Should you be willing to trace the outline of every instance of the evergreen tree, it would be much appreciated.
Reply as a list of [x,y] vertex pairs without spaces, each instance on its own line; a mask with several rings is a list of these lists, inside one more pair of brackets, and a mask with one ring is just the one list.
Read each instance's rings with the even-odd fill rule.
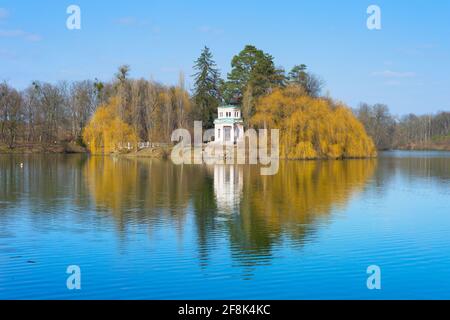
[[292,68],[288,75],[288,79],[289,83],[299,85],[304,90],[306,94],[312,97],[318,97],[321,91],[324,84],[323,80],[313,74],[307,72],[307,67],[304,63],[300,65],[297,65]]
[[306,87],[307,79],[308,75],[306,69],[307,71],[307,66],[304,64],[300,64],[302,65],[297,65],[293,67],[291,71],[289,72],[288,77],[289,82],[298,84],[302,86],[302,87]]
[[232,69],[228,76],[228,80],[225,86],[224,95],[226,100],[230,101],[237,98],[238,104],[241,104],[245,94],[251,86],[253,98],[259,97],[269,92],[271,88],[279,86],[284,81],[284,72],[283,72],[275,67],[272,56],[267,54],[253,46],[247,45],[240,53],[233,58],[231,63]]
[[206,128],[212,128],[217,109],[221,101],[220,87],[221,85],[220,72],[217,68],[211,52],[209,48],[205,46],[199,58],[195,62],[194,69],[196,72],[194,75],[194,92],[193,97],[194,103],[193,120],[203,121],[203,126]]

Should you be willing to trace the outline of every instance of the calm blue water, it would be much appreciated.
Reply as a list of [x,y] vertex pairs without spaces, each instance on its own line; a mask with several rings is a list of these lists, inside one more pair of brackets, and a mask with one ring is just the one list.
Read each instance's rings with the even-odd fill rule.
[[[344,299],[450,299],[450,152],[389,152],[374,160],[361,160],[284,163],[275,177],[261,177],[256,167],[204,166],[174,166],[169,162],[141,159],[117,159],[74,155],[60,156],[0,156],[0,299]],[[77,264],[81,269],[81,291],[71,291],[66,288],[66,267]],[[382,272],[382,289],[378,291],[367,290],[368,265],[379,265]]]

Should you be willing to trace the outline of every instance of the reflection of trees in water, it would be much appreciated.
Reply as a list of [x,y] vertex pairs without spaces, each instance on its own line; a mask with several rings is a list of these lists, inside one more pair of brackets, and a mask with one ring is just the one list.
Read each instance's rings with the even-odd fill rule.
[[[88,207],[89,201],[89,196],[84,188],[83,177],[81,170],[87,158],[81,155],[0,155],[0,206],[17,206],[21,201],[23,206],[27,206],[33,212],[39,213],[41,217],[50,214],[57,214],[60,209],[68,204],[72,204],[84,208]],[[23,167],[19,166],[22,162]]]
[[[374,190],[384,189],[397,176],[419,182],[430,176],[432,183],[448,183],[450,179],[450,161],[448,157],[383,157],[378,160],[360,160],[309,162],[282,162],[278,175],[266,177],[260,176],[258,166],[238,167],[233,181],[236,185],[226,185],[223,190],[215,177],[215,168],[204,166],[174,166],[170,161],[101,157],[87,157],[83,155],[1,155],[0,160],[0,219],[13,219],[25,211],[41,229],[49,218],[66,217],[70,214],[76,221],[89,225],[100,225],[103,221],[84,213],[91,210],[108,212],[116,220],[120,232],[124,233],[139,224],[146,225],[155,230],[163,224],[172,224],[179,232],[183,232],[189,218],[197,238],[198,252],[202,266],[207,264],[212,252],[229,239],[233,260],[240,265],[250,267],[256,264],[270,262],[276,245],[287,239],[294,245],[301,245],[310,239],[319,222],[324,222],[334,209],[347,204],[351,196],[360,191],[373,175],[373,181],[383,187]],[[217,197],[221,190],[229,191],[226,198]],[[230,184],[232,180],[227,178],[220,181]],[[22,161],[25,167],[20,167]]]
[[[448,183],[450,179],[450,161],[448,157],[383,157],[378,160],[360,160],[309,162],[282,162],[278,175],[266,177],[261,176],[257,166],[243,166],[237,168],[233,187],[229,178],[222,179],[226,189],[221,188],[215,168],[204,166],[174,166],[170,161],[101,157],[87,157],[83,155],[36,155],[22,156],[2,155],[0,159],[0,218],[4,223],[13,219],[25,210],[30,216],[36,227],[43,228],[50,219],[70,216],[75,221],[99,227],[103,221],[85,212],[91,210],[107,212],[116,220],[120,234],[124,234],[134,226],[143,225],[155,230],[164,225],[172,224],[180,234],[186,226],[188,217],[196,237],[200,264],[206,265],[215,250],[228,241],[233,261],[251,272],[253,265],[270,262],[274,253],[273,248],[286,239],[290,242],[290,246],[303,244],[311,239],[319,223],[325,222],[334,209],[347,204],[351,196],[362,190],[371,177],[381,187],[373,190],[381,190],[396,177],[419,182],[430,176],[432,183]],[[221,198],[216,195],[224,189],[231,198]],[[25,167],[18,166],[22,161]]]
[[414,179],[420,178],[429,177],[437,178],[436,181],[447,182],[450,178],[450,162],[448,158],[439,158],[435,157],[433,158],[397,158],[396,165],[396,171],[402,171],[402,175],[403,174]]
[[[67,215],[68,206],[72,206],[71,213],[77,221],[100,224],[101,220],[85,220],[96,218],[82,213],[95,207],[96,212],[107,212],[116,220],[120,234],[124,234],[134,225],[146,225],[155,229],[170,222],[181,234],[186,225],[188,216],[194,220],[192,232],[196,232],[199,258],[202,265],[206,265],[212,252],[227,238],[230,242],[230,249],[234,261],[241,265],[250,267],[259,263],[266,263],[271,260],[274,246],[287,238],[298,244],[303,243],[314,229],[318,218],[327,216],[335,207],[345,205],[352,194],[362,189],[376,167],[376,160],[327,161],[323,162],[284,162],[276,176],[262,177],[257,166],[244,166],[238,167],[222,166],[223,172],[214,167],[202,166],[175,166],[169,161],[103,157],[90,157],[73,155],[63,156],[4,156],[0,157],[0,210],[11,205],[25,207],[33,213],[33,219],[48,219],[48,215]],[[421,165],[410,164],[411,166],[401,166],[402,170],[422,172]],[[445,171],[449,163],[434,164]],[[10,213],[15,210],[2,210],[2,215]],[[222,191],[227,193],[225,199],[219,195]],[[24,161],[24,168],[20,168],[19,163]],[[229,178],[219,172],[230,174]]]
[[91,157],[84,169],[86,179],[89,190],[98,208],[110,211],[120,224],[120,230],[124,229],[128,222],[139,223],[152,223],[161,218],[169,219],[177,224],[177,228],[183,229],[186,212],[192,196],[203,182],[202,169],[194,166],[174,166],[171,162],[146,159],[137,159],[102,157]]
[[179,232],[183,232],[188,213],[193,212],[194,229],[197,235],[198,252],[201,265],[208,265],[209,257],[218,244],[219,239],[229,238],[232,257],[238,264],[249,267],[261,263],[268,263],[272,258],[272,248],[286,237],[291,239],[293,243],[302,244],[315,228],[316,219],[326,217],[335,207],[344,206],[352,195],[362,189],[375,170],[377,160],[359,160],[312,162],[286,162],[281,165],[279,173],[274,176],[262,177],[257,166],[242,166],[238,167],[226,166],[215,167],[199,166],[174,166],[171,162],[154,160],[101,157],[90,157],[83,168],[89,191],[98,209],[108,210],[116,220],[122,233],[128,225],[145,224],[157,229],[160,221],[171,221]]
[[84,172],[89,190],[98,208],[111,212],[117,223],[120,230],[124,233],[128,224],[147,224],[151,229],[160,227],[162,220],[166,225],[169,220],[181,234],[185,225],[188,212],[192,208],[194,213],[193,217],[197,234],[199,250],[199,258],[202,264],[206,263],[210,252],[214,246],[214,234],[217,230],[217,223],[215,219],[217,208],[213,188],[213,177],[207,173],[209,169],[205,166],[195,166],[191,165],[175,166],[169,161],[164,161],[148,159],[137,159],[101,157],[91,157],[85,167]]
[[403,156],[399,156],[394,153],[381,154],[382,158],[379,162],[379,170],[376,171],[375,179],[376,189],[379,194],[383,194],[384,190],[388,190],[387,184],[394,183],[393,178],[399,175],[410,183],[419,182],[423,182],[423,178],[432,178],[433,183],[441,183],[448,184],[450,180],[450,158],[438,153],[433,153],[428,157],[421,153],[416,153],[402,152]]
[[[63,231],[61,221],[69,219],[73,221],[72,225],[63,225],[68,230],[80,229],[79,225],[93,226],[95,222],[90,220],[90,216],[81,214],[89,209],[90,197],[85,187],[81,170],[87,157],[78,155],[0,155],[0,237],[10,232],[10,225],[17,226],[23,223],[27,224],[38,233],[44,233],[55,230]],[[19,166],[23,162],[23,167]]]
[[302,245],[314,229],[318,219],[328,216],[334,208],[345,206],[352,195],[362,190],[376,169],[376,160],[349,160],[345,161],[299,162],[290,162],[282,163],[278,175],[266,177],[259,176],[258,168],[249,167],[245,174],[243,197],[239,215],[235,215],[228,223],[232,245],[232,255],[244,265],[249,266],[270,261],[273,245],[282,241],[284,237],[290,238],[295,243]]

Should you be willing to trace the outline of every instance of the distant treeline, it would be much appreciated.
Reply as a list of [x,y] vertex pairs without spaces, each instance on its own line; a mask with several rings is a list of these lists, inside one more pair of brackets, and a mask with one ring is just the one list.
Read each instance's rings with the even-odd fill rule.
[[412,149],[450,149],[450,112],[441,111],[435,114],[419,115],[410,114],[400,117],[391,115],[388,106],[381,104],[370,105],[363,102],[354,112],[365,127],[367,132],[371,136],[379,150],[384,150],[397,148]]
[[167,140],[173,128],[184,124],[191,107],[190,97],[181,84],[177,86],[165,86],[158,83],[142,79],[136,80],[124,78],[128,72],[126,68],[121,68],[117,78],[110,82],[104,83],[97,81],[63,82],[54,84],[35,82],[23,91],[19,91],[9,86],[5,83],[0,84],[0,142],[5,143],[11,148],[24,143],[48,145],[63,142],[77,142],[83,145],[82,132],[99,106],[117,96],[121,97],[120,114],[124,121],[132,126],[143,141],[154,141]]
[[52,84],[36,81],[22,91],[17,90],[4,82],[0,84],[0,142],[12,148],[20,144],[38,144],[48,146],[62,142],[76,142],[83,144],[83,131],[99,106],[108,104],[112,98],[119,100],[118,112],[122,121],[132,128],[139,141],[168,142],[172,131],[179,127],[190,128],[194,120],[202,121],[205,128],[212,128],[218,105],[225,103],[242,105],[244,118],[247,124],[255,112],[257,99],[271,92],[276,88],[297,83],[309,96],[318,96],[323,84],[319,78],[308,72],[306,65],[296,65],[288,74],[281,68],[274,65],[273,57],[252,46],[246,46],[231,62],[232,70],[227,76],[227,80],[222,79],[211,52],[207,46],[203,49],[199,58],[195,61],[193,78],[194,84],[192,92],[186,91],[184,83],[184,75],[180,73],[178,85],[169,86],[145,79],[133,79],[129,77],[130,67],[126,65],[120,67],[114,78],[108,82],[90,80]]
[[[241,52],[234,56],[231,62],[231,70],[224,79],[217,67],[209,48],[205,47],[194,64],[193,89],[189,93],[185,87],[185,77],[181,72],[177,85],[167,86],[151,80],[129,78],[130,67],[126,65],[120,67],[112,80],[107,82],[90,80],[52,84],[36,81],[23,90],[16,90],[5,82],[0,83],[0,143],[12,149],[21,145],[41,145],[45,148],[56,144],[72,142],[84,146],[83,132],[99,146],[104,146],[106,138],[131,137],[136,141],[169,142],[173,130],[177,128],[193,128],[192,121],[202,121],[205,128],[212,128],[217,108],[220,104],[236,104],[241,106],[246,127],[266,125],[256,120],[271,117],[290,130],[286,142],[285,154],[318,156],[364,154],[370,149],[369,140],[356,149],[348,144],[350,140],[339,133],[347,127],[354,128],[354,132],[361,131],[348,114],[348,122],[330,129],[322,128],[313,114],[316,110],[313,105],[323,103],[328,104],[328,111],[320,115],[322,120],[332,115],[336,105],[329,97],[321,98],[321,91],[324,84],[323,80],[311,73],[304,64],[295,65],[288,73],[284,68],[275,65],[272,56],[248,44]],[[379,148],[389,148],[418,140],[431,139],[437,135],[448,135],[448,115],[444,114],[432,117],[420,117],[410,116],[400,120],[392,118],[387,109],[363,105],[356,113]],[[105,128],[111,127],[106,137],[98,127],[91,131],[86,129],[92,119],[115,122],[113,127],[106,123],[100,124]],[[292,99],[302,113],[284,107],[283,102]],[[277,97],[275,110],[267,110],[263,104]],[[294,121],[312,121],[310,125],[296,126]],[[360,132],[361,141],[365,141],[364,132]],[[93,117],[98,109],[103,114]],[[124,133],[118,132],[114,128],[121,128]],[[111,109],[115,115],[108,114]]]

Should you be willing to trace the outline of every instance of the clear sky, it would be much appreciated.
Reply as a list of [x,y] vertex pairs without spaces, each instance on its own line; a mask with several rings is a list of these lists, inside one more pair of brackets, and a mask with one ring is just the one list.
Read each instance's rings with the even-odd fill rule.
[[[370,103],[386,103],[395,114],[417,113],[421,114],[450,109],[450,1],[400,0],[391,1],[337,0],[288,0],[266,1],[262,0],[184,1],[135,0],[121,1],[91,0],[53,1],[0,0],[0,80],[5,80],[15,87],[24,88],[33,80],[47,81],[93,79],[110,80],[120,64],[129,64],[132,69],[131,76],[150,78],[166,84],[176,84],[180,70],[185,72],[189,86],[193,62],[205,45],[210,47],[224,76],[229,71],[231,58],[247,44],[252,44],[274,56],[276,65],[290,69],[293,65],[303,63],[326,81],[326,90],[334,97],[355,108],[362,101]],[[67,30],[66,25],[66,9],[71,3],[81,7],[81,30]],[[369,31],[366,26],[367,6],[375,4],[381,8],[382,29]]]

